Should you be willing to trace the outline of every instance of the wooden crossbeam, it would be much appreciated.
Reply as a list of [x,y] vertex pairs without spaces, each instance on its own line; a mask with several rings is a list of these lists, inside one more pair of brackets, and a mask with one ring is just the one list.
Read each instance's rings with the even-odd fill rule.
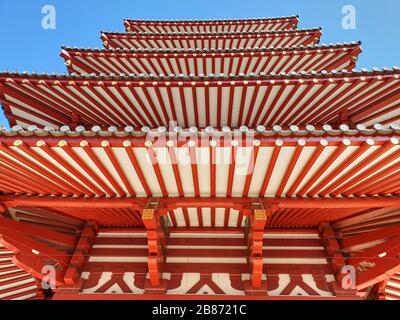
[[[146,205],[148,198],[133,197],[119,198],[86,198],[82,197],[76,198],[60,197],[38,196],[0,195],[0,202],[8,207],[27,206],[78,208],[86,207],[95,208],[127,208],[139,210]],[[293,209],[336,209],[340,208],[345,209],[362,209],[369,208],[400,207],[400,197],[374,197],[352,198],[285,198],[261,197],[264,206],[275,206],[278,208]],[[200,207],[221,208],[232,208],[236,210],[242,210],[250,206],[250,198],[244,197],[166,197],[159,198],[159,202],[163,209],[172,210],[185,207],[188,208]]]

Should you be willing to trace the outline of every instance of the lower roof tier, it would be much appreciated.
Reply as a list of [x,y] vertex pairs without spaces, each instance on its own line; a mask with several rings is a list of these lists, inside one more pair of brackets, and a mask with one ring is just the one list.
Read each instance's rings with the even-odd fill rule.
[[[396,251],[399,241],[399,209],[392,207],[368,209],[354,208],[345,216],[341,218],[326,210],[293,211],[291,217],[302,215],[308,222],[309,216],[319,217],[314,228],[306,227],[267,228],[255,230],[246,223],[246,227],[231,226],[231,218],[225,226],[220,224],[219,212],[187,212],[182,215],[157,211],[156,216],[164,222],[159,234],[166,233],[164,244],[162,269],[151,268],[151,240],[143,224],[135,227],[105,227],[101,221],[105,217],[116,222],[115,217],[136,217],[142,221],[139,213],[120,210],[114,200],[108,202],[110,210],[95,208],[68,208],[66,213],[58,207],[20,207],[21,200],[29,200],[29,197],[14,198],[16,207],[8,207],[0,225],[1,240],[0,251],[1,263],[0,284],[0,299],[23,299],[43,296],[33,276],[41,278],[40,271],[44,263],[58,264],[57,290],[56,299],[66,298],[66,283],[74,281],[77,285],[71,298],[78,299],[85,295],[87,299],[108,298],[122,298],[118,293],[123,293],[127,299],[141,299],[144,292],[152,299],[145,281],[159,272],[164,281],[163,287],[165,292],[157,298],[177,298],[186,293],[197,299],[205,299],[205,295],[224,294],[228,297],[239,296],[244,299],[250,286],[244,284],[254,273],[251,263],[253,254],[249,250],[249,239],[259,238],[258,269],[262,278],[267,280],[268,295],[286,298],[290,295],[323,296],[336,296],[342,298],[371,297],[368,288],[389,279],[386,289],[378,298],[395,298],[399,296],[397,285],[399,264]],[[344,264],[356,267],[356,290],[343,291],[337,289],[340,281],[334,277]],[[288,221],[288,213],[278,210],[269,216],[267,223],[280,219]],[[330,259],[335,248],[340,248],[339,262]],[[175,216],[180,227],[165,222]],[[72,259],[78,263],[70,264],[70,254],[77,248]],[[49,201],[42,198],[37,204],[48,205]],[[83,250],[87,259],[77,259]],[[371,268],[361,268],[367,261],[371,264]],[[93,213],[93,218],[88,218],[87,213],[90,209]],[[243,220],[253,220],[247,214]],[[181,222],[186,220],[190,221],[182,227]],[[68,278],[71,269],[76,271]],[[199,226],[199,222],[209,225]],[[91,292],[97,295],[88,297]],[[66,199],[73,203],[74,199]],[[341,201],[335,200],[336,205]]]
[[168,126],[172,121],[181,127],[232,126],[230,127],[265,125],[301,125],[345,122],[370,126],[377,123],[390,124],[400,120],[400,72],[398,68],[391,69],[357,72],[308,73],[233,77],[156,77],[71,75],[33,75],[13,73],[0,73],[0,100],[11,125],[17,124],[26,128],[30,125],[59,127],[65,124],[75,123],[83,125],[114,125],[121,128],[126,125],[155,127],[161,125]]
[[399,135],[393,130],[386,130],[385,134],[376,132],[368,135],[353,131],[346,134],[317,134],[300,137],[294,134],[283,137],[270,137],[262,134],[218,137],[207,136],[182,138],[150,135],[120,137],[116,134],[106,137],[99,135],[86,136],[82,134],[71,136],[60,133],[56,136],[38,133],[34,136],[18,133],[0,135],[0,191],[6,194],[71,196],[82,197],[218,197],[322,197],[326,198],[400,195],[400,176]]
[[[243,230],[227,233],[222,231],[209,233],[195,232],[181,232],[177,230],[170,230],[165,262],[163,266],[163,278],[168,280],[167,294],[208,295],[223,295],[246,296],[244,281],[250,278],[246,240]],[[333,296],[328,284],[334,280],[333,271],[328,261],[322,240],[315,229],[302,229],[297,232],[281,230],[273,231],[264,237],[263,246],[263,277],[269,277],[268,296],[287,295]],[[83,270],[82,292],[86,294],[102,294],[117,283],[123,290],[116,289],[118,293],[130,293],[141,294],[145,292],[145,281],[148,270],[148,254],[146,232],[111,232],[106,229],[100,229]],[[107,272],[113,274],[113,279],[107,278]],[[119,278],[116,273],[120,272]]]

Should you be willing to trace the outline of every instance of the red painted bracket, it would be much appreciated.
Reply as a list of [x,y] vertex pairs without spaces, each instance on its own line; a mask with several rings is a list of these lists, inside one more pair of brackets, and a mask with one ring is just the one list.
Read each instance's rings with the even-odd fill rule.
[[[262,201],[254,199],[251,200],[252,206],[252,213],[247,218],[249,222],[249,226],[247,231],[246,238],[249,251],[249,258],[251,281],[246,284],[247,292],[250,294],[260,290],[266,293],[266,286],[262,279],[263,269],[263,241],[264,231],[268,217],[271,213],[271,210],[266,210],[263,205]],[[248,212],[243,212],[244,216],[248,214]]]
[[88,221],[82,231],[81,236],[77,244],[69,265],[64,276],[65,283],[69,286],[74,286],[76,285],[84,265],[87,260],[88,253],[92,247],[94,239],[98,231],[98,224],[94,221]]
[[[142,220],[146,229],[148,245],[148,270],[150,278],[147,287],[150,288],[157,289],[157,292],[165,290],[167,288],[163,285],[162,276],[162,271],[165,258],[165,253],[168,234],[161,223],[161,213],[166,213],[166,211],[158,209],[159,203],[159,199],[155,198],[150,198],[146,206],[142,211]],[[149,292],[153,292],[151,289]]]

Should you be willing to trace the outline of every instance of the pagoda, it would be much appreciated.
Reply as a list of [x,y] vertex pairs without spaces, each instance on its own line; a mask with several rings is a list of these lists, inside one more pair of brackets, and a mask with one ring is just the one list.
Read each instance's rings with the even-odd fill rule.
[[11,129],[2,128],[0,132],[0,299],[366,299],[400,299],[400,71],[398,67],[355,70],[362,43],[320,44],[321,29],[297,29],[298,16],[254,19],[169,21],[124,20],[126,32],[101,32],[104,49],[62,47],[61,55],[68,70],[68,74],[0,73],[0,100]]

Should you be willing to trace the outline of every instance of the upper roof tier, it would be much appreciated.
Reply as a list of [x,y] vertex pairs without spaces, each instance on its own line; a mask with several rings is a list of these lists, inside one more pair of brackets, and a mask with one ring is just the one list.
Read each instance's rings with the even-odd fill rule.
[[362,50],[358,41],[350,44],[344,44],[317,46],[297,47],[274,49],[240,50],[208,50],[204,51],[192,50],[146,50],[139,52],[126,49],[114,49],[104,50],[63,47],[61,55],[65,60],[69,72],[102,74],[119,73],[142,75],[188,75],[197,76],[211,74],[225,74],[229,75],[271,73],[310,71],[328,71],[345,69],[350,70],[354,68],[358,55]]
[[167,34],[153,33],[130,33],[108,32],[102,32],[101,37],[105,48],[149,49],[222,49],[259,48],[286,47],[315,44],[319,43],[322,32],[318,27],[314,29],[293,30],[279,31],[265,31],[241,33],[204,33],[200,34],[190,33],[171,33]]
[[168,126],[172,121],[183,127],[195,126],[200,127],[214,126],[219,127],[227,125],[231,127],[265,125],[317,125],[340,122],[370,125],[378,123],[387,124],[400,120],[400,68],[394,69],[358,72],[309,73],[247,76],[193,77],[140,77],[132,75],[119,76],[69,75],[37,75],[0,73],[0,102],[4,104],[5,113],[11,125],[17,124],[26,128],[30,125],[59,127],[71,123],[102,126],[113,125],[120,127],[130,125],[138,127],[145,126]]
[[175,21],[157,20],[147,20],[125,19],[124,24],[127,32],[145,32],[160,33],[183,32],[197,33],[220,32],[250,32],[257,31],[280,30],[291,30],[296,29],[299,21],[298,16],[291,16],[289,17],[266,18],[248,19],[238,19],[216,20],[179,20]]

